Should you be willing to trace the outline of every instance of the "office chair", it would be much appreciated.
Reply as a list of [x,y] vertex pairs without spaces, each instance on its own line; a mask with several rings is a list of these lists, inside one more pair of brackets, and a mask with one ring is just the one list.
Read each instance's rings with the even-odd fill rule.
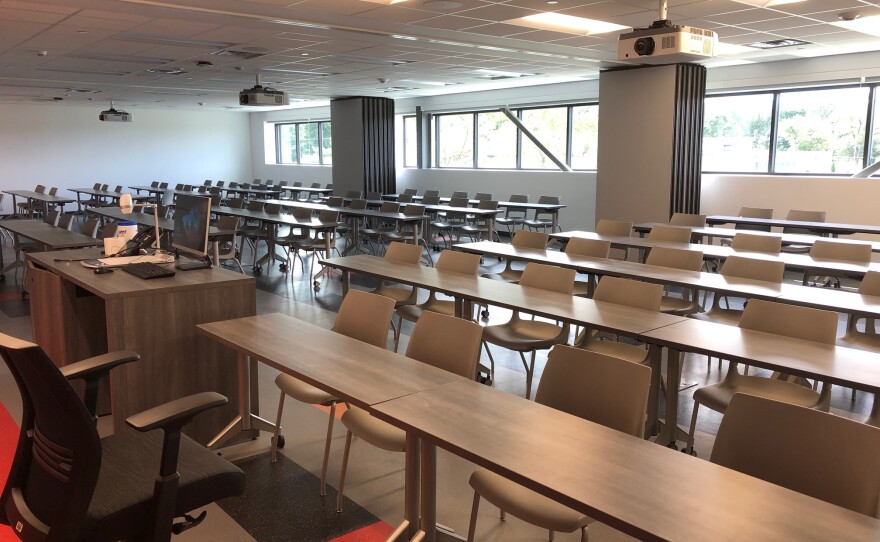
[[[204,512],[194,519],[185,513],[226,497],[243,493],[245,476],[238,468],[180,433],[183,427],[199,413],[227,402],[224,396],[211,392],[190,395],[129,417],[126,422],[129,427],[101,440],[95,426],[98,383],[112,368],[140,359],[134,352],[117,352],[101,355],[58,369],[39,346],[0,333],[0,352],[21,392],[23,408],[21,432],[10,474],[0,500],[0,522],[10,525],[22,541],[106,542],[119,540],[170,541],[171,534],[198,525],[204,518]],[[84,380],[86,384],[84,403],[67,380]],[[174,517],[185,516],[185,522],[173,524]]]

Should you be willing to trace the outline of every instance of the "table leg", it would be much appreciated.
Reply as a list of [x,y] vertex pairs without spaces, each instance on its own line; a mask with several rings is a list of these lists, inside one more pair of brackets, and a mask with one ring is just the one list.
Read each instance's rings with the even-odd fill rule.
[[666,404],[666,417],[664,430],[656,441],[661,444],[666,443],[669,448],[677,449],[676,443],[678,432],[678,407],[679,391],[678,384],[680,381],[680,363],[681,353],[678,349],[667,348],[667,365],[666,394],[665,398]]
[[350,271],[346,270],[342,270],[342,283],[343,297],[347,294],[350,288]]
[[[335,228],[333,229],[325,230],[324,234],[325,236],[325,257],[328,258],[331,256],[331,238],[334,236]],[[319,279],[330,272],[330,267],[322,264],[322,268],[315,275],[313,279],[313,286],[316,291],[320,289]]]
[[251,385],[251,365],[249,356],[239,352],[237,357],[239,413],[224,429],[208,442],[207,447],[211,449],[218,449],[231,438],[244,431],[254,430],[275,433],[275,424],[254,414],[251,409],[252,390]]
[[12,194],[12,204],[13,214],[18,214],[18,209],[17,205],[16,196],[15,194]]
[[647,422],[645,436],[647,438],[658,434],[659,428],[659,422],[658,418],[661,381],[662,359],[662,347],[653,344],[649,346],[649,361],[652,372],[647,411]]
[[82,213],[81,198],[81,194],[80,192],[76,192],[77,202],[77,215],[79,215]]
[[436,538],[436,445],[427,441],[423,441],[419,453],[421,458],[420,489],[421,505],[420,530],[424,532],[426,542],[435,542]]

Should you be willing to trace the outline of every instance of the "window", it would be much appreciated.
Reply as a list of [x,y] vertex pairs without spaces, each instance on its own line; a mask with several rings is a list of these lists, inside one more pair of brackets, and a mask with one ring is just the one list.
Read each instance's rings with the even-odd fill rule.
[[705,101],[702,171],[759,172],[768,171],[773,97],[773,93],[730,96],[708,97]]
[[474,114],[446,114],[437,116],[437,153],[438,159],[437,163],[439,167],[474,168],[474,136],[473,132],[474,124]]
[[598,140],[598,119],[599,105],[587,105],[572,107],[571,130],[571,158],[569,164],[573,169],[597,169]]
[[872,143],[870,149],[869,158],[867,162],[866,167],[880,161],[880,113],[878,113],[878,108],[880,108],[880,91],[878,91],[878,87],[874,87],[873,118]]
[[404,117],[403,125],[404,151],[404,167],[416,167],[418,164],[418,148],[417,125],[415,116]]
[[325,121],[323,122],[293,123],[276,124],[276,163],[281,164],[327,165],[332,164],[331,122]]
[[866,120],[869,89],[862,87],[793,92],[785,92],[780,95],[776,144],[776,172],[787,173],[854,173],[863,169]]
[[494,112],[477,113],[478,151],[477,168],[513,169],[517,168],[517,128],[504,113],[498,111]]
[[[567,121],[567,107],[554,107],[556,108],[533,109],[522,110],[521,117],[524,126],[554,155],[562,161],[566,161]],[[523,137],[521,151],[521,168],[526,169],[557,169],[556,164],[527,137]]]

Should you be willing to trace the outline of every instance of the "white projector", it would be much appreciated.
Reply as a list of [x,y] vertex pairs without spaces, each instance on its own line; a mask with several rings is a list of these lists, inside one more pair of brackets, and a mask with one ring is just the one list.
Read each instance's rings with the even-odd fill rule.
[[124,111],[117,110],[111,106],[110,109],[103,111],[99,114],[99,121],[122,122],[132,122],[132,116],[128,113]]
[[[618,60],[629,61],[645,64],[671,64],[697,61],[713,58],[717,36],[715,32],[686,26],[671,25],[666,21],[658,21],[652,27],[644,29],[637,29],[619,36],[618,47]],[[665,23],[662,27],[659,23]]]
[[289,105],[288,95],[285,92],[267,88],[257,85],[255,87],[241,91],[239,95],[239,103],[243,106],[278,106]]

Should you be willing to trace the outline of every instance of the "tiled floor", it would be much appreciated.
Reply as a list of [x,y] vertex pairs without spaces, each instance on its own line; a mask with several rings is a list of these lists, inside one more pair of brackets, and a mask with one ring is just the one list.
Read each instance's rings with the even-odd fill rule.
[[[287,400],[282,423],[287,444],[282,453],[290,461],[269,465],[269,436],[224,450],[224,455],[232,460],[246,458],[253,488],[271,488],[273,498],[242,501],[222,507],[211,505],[206,523],[177,538],[183,541],[218,541],[277,540],[316,541],[332,539],[340,534],[337,525],[358,526],[369,523],[373,516],[394,525],[403,517],[403,455],[382,451],[361,442],[354,442],[345,494],[363,510],[351,505],[341,514],[347,518],[335,518],[331,507],[316,496],[317,478],[320,472],[327,413],[317,408]],[[292,275],[282,274],[275,265],[257,278],[257,304],[259,313],[281,312],[329,328],[332,324],[341,299],[341,284],[336,278],[325,282],[320,292],[315,293],[297,263]],[[472,494],[467,482],[474,465],[440,450],[438,460],[438,521],[462,534],[467,532]],[[512,518],[502,523],[495,508],[483,502],[478,525],[478,540],[519,542],[546,540],[546,532]],[[0,288],[0,330],[25,339],[31,337],[28,304],[22,300],[10,274]],[[493,348],[496,361],[495,386],[511,393],[524,394],[524,376],[518,355]],[[706,357],[687,355],[682,378],[703,385],[720,380],[727,363],[707,365]],[[863,418],[871,408],[870,398],[861,392],[852,403],[849,390],[835,389],[833,400],[834,413]],[[703,408],[698,422],[697,447],[700,458],[708,457],[721,416]],[[261,411],[274,417],[278,399],[274,371],[261,367],[259,377]],[[0,370],[0,398],[16,419],[21,414],[18,393],[4,365]],[[336,423],[327,482],[333,487],[338,482],[345,428]],[[621,540],[628,537],[596,523],[590,529],[591,541]],[[694,386],[681,393],[679,420],[686,424],[690,419]],[[492,308],[489,323],[505,322],[510,312]],[[502,263],[487,259],[481,271],[500,270]],[[405,351],[411,324],[404,324],[400,352]],[[534,386],[539,383],[546,352],[539,356]],[[357,277],[353,282],[360,287],[368,287],[373,281]],[[579,535],[557,535],[557,540],[579,540]],[[285,471],[281,488],[274,478]],[[269,529],[270,523],[283,528]],[[9,247],[3,247],[8,258]]]

